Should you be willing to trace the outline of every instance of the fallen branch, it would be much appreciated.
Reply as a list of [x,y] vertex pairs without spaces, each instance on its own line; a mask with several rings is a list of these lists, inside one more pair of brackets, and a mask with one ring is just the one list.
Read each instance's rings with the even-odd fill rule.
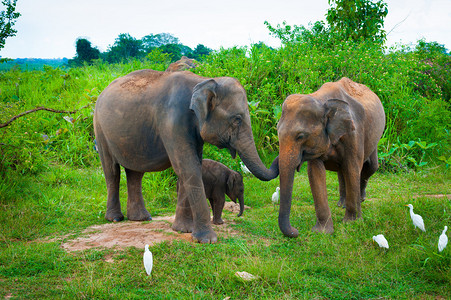
[[93,104],[91,103],[88,104],[76,110],[70,111],[57,110],[50,108],[42,107],[38,107],[34,109],[20,113],[20,114],[13,117],[8,121],[6,123],[0,124],[0,128],[6,127],[7,126],[17,119],[26,115],[32,113],[42,110],[51,112],[55,113],[59,113],[74,114],[79,111]]

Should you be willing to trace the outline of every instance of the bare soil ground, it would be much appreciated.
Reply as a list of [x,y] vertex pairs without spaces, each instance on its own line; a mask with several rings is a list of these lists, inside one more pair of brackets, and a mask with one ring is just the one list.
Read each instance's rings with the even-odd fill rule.
[[[69,252],[83,250],[100,247],[102,248],[129,247],[144,248],[145,244],[153,245],[165,241],[171,241],[176,239],[183,240],[192,241],[191,233],[180,233],[172,230],[171,227],[176,215],[172,216],[156,217],[150,222],[141,222],[125,221],[92,226],[84,230],[80,237],[73,239],[64,241],[61,246],[64,249]],[[234,223],[224,218],[223,218],[225,223],[221,225],[213,225],[213,228],[218,235],[218,238],[231,236],[239,234],[228,225]],[[238,214],[239,210],[239,205],[232,202],[226,202],[224,209],[232,212]]]

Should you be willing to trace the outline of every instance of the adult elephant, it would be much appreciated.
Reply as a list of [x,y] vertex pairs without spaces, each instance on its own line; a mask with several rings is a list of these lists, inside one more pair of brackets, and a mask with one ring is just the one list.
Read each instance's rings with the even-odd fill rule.
[[324,84],[319,90],[311,94],[305,95],[296,94],[288,96],[283,104],[281,118],[278,125],[279,146],[280,192],[279,226],[284,235],[291,237],[298,237],[298,230],[291,226],[289,218],[291,207],[292,192],[295,170],[300,168],[303,162],[308,161],[308,177],[314,201],[317,221],[312,230],[333,233],[333,224],[327,199],[326,182],[326,169],[338,173],[340,197],[339,205],[345,204],[346,209],[343,221],[349,221],[360,217],[361,211],[361,203],[364,199],[367,182],[369,178],[378,168],[377,146],[385,126],[385,114],[380,99],[366,86],[356,83],[347,78],[343,78],[339,81]]
[[120,206],[119,197],[120,166],[124,167],[126,173],[128,194],[127,207],[127,219],[132,220],[151,220],[151,216],[145,207],[142,194],[142,178],[145,172],[162,171],[172,166],[179,178],[182,197],[178,198],[175,221],[172,228],[177,231],[192,232],[193,238],[202,243],[217,242],[217,236],[211,227],[210,216],[203,185],[201,168],[203,144],[207,142],[221,148],[228,148],[233,157],[238,153],[245,164],[258,179],[270,180],[278,176],[278,164],[276,159],[268,170],[261,161],[255,148],[245,90],[236,79],[227,77],[213,78],[204,78],[189,72],[161,72],[150,70],[141,70],[129,74],[113,81],[98,97],[94,115],[94,128],[100,157],[108,191],[106,219],[110,221],[120,221],[124,219]]

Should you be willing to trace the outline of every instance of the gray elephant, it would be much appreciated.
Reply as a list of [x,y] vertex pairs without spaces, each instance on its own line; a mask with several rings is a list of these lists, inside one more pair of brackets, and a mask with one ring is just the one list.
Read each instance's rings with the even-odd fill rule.
[[380,99],[366,86],[356,83],[347,78],[343,78],[339,81],[324,84],[318,91],[307,95],[289,95],[283,103],[281,119],[278,124],[279,147],[280,189],[279,226],[284,235],[291,237],[299,236],[297,229],[291,226],[289,219],[295,170],[299,170],[303,162],[308,161],[308,176],[315,206],[317,221],[313,231],[333,232],[333,225],[327,199],[326,182],[326,170],[338,172],[340,198],[339,205],[345,204],[346,209],[343,221],[349,221],[360,217],[361,211],[361,202],[365,197],[365,191],[368,180],[378,168],[377,146],[385,128],[385,114]]
[[[209,199],[213,214],[213,223],[219,225],[224,223],[221,216],[225,203],[225,194],[234,202],[238,199],[240,207],[239,218],[242,214],[244,209],[244,187],[243,178],[240,173],[230,169],[222,163],[208,159],[203,159],[202,164],[202,178],[206,196]],[[179,193],[179,181],[177,181],[177,190]]]
[[151,220],[151,216],[145,207],[142,194],[142,178],[145,172],[155,172],[164,170],[172,166],[179,179],[179,193],[173,229],[182,232],[192,232],[193,239],[202,243],[217,242],[217,237],[211,226],[210,215],[203,185],[201,172],[203,144],[207,142],[221,148],[228,148],[233,158],[238,153],[245,164],[256,177],[262,180],[270,180],[278,176],[278,161],[276,157],[269,169],[264,166],[257,153],[254,142],[245,90],[237,80],[229,77],[205,78],[187,71],[175,72],[161,72],[150,70],[139,70],[115,80],[99,95],[94,112],[94,128],[101,162],[105,177],[108,194],[105,218],[110,221],[120,221],[124,219],[119,200],[120,165],[124,167],[126,173],[128,194],[127,207],[127,219],[132,220]]

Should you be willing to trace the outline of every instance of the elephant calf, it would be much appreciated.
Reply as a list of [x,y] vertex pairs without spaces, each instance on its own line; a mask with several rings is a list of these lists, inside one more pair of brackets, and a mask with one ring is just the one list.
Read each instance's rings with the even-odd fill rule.
[[317,221],[313,231],[333,232],[333,225],[327,199],[326,180],[326,169],[337,172],[338,176],[340,196],[339,205],[345,204],[346,209],[344,221],[349,221],[360,217],[361,211],[360,204],[363,200],[368,179],[374,174],[378,167],[377,144],[383,133],[385,125],[385,115],[383,106],[378,96],[365,86],[354,82],[346,77],[338,81],[326,83],[316,92],[306,95],[291,95],[287,97],[282,106],[282,114],[278,126],[279,145],[280,193],[279,227],[286,236],[294,237],[298,236],[298,231],[290,225],[289,217],[291,206],[292,190],[295,170],[299,170],[303,162],[308,161],[308,176],[315,206]]
[[[242,215],[244,208],[244,184],[241,174],[228,168],[228,167],[217,161],[207,159],[203,159],[202,164],[202,178],[206,196],[210,202],[213,214],[213,223],[219,225],[224,223],[221,217],[225,202],[225,195],[227,195],[232,201],[236,203],[236,199],[238,198],[240,206],[240,211],[238,217]],[[184,193],[179,190],[179,183],[177,180],[177,192]]]

